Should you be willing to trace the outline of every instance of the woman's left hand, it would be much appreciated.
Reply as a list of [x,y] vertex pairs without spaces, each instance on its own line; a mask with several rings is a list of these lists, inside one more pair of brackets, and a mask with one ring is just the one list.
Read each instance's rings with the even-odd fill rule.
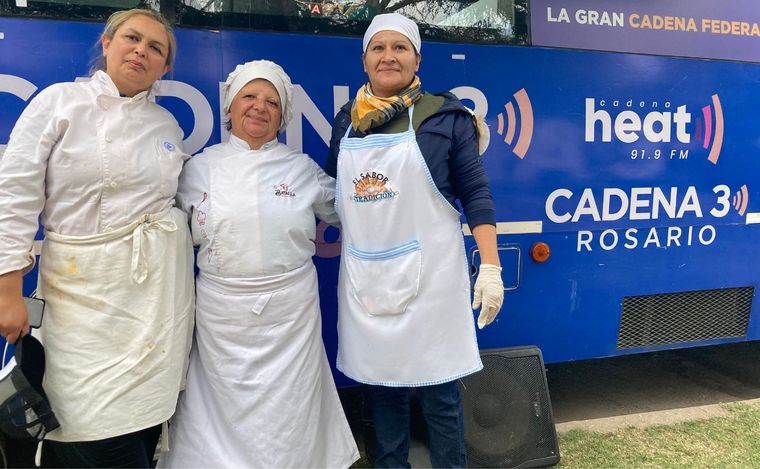
[[0,334],[5,338],[7,342],[13,344],[22,336],[26,334],[29,329],[28,315],[22,295],[22,274],[20,270],[17,270],[0,275]]
[[482,306],[478,319],[478,328],[481,329],[492,322],[496,317],[502,307],[504,296],[504,289],[501,277],[501,267],[489,264],[480,264],[479,273],[474,286],[474,300],[472,304],[473,311]]

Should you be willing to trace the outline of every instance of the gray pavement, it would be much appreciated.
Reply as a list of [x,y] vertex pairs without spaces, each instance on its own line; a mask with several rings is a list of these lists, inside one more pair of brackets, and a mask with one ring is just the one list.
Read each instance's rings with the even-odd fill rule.
[[636,426],[665,424],[720,415],[723,411],[719,404],[760,399],[760,342],[754,342],[703,347],[553,365],[547,366],[547,377],[558,431],[576,428],[603,431],[612,431],[623,426]]

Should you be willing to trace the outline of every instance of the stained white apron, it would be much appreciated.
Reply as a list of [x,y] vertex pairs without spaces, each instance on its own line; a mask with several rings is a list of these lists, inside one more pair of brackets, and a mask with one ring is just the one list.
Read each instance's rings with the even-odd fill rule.
[[47,232],[43,244],[40,266],[40,293],[47,303],[41,334],[46,350],[46,369],[43,385],[61,427],[48,435],[48,439],[63,441],[88,441],[126,434],[156,425],[168,419],[173,413],[185,373],[192,333],[194,305],[192,248],[185,213],[173,207],[165,215],[145,215],[128,226],[98,235],[74,237]]
[[158,467],[178,467],[345,468],[358,459],[359,454],[344,415],[335,387],[321,337],[321,321],[317,291],[317,274],[310,260],[298,269],[287,273],[256,278],[232,279],[201,273],[197,283],[196,330],[186,388],[170,427],[171,450],[161,456]]
[[422,386],[447,382],[482,369],[476,341],[464,244],[458,213],[436,188],[417,143],[412,125],[413,105],[409,111],[409,127],[406,132],[395,134],[372,134],[362,138],[348,138],[350,126],[341,142],[337,170],[336,209],[341,219],[343,236],[339,286],[339,344],[337,367],[348,376],[362,383],[390,386]]

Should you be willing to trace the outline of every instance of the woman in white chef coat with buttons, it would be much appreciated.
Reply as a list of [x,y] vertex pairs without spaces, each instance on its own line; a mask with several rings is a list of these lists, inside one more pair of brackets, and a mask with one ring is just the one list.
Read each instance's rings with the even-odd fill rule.
[[0,167],[0,334],[12,343],[28,331],[28,319],[22,296],[22,275],[33,267],[32,245],[40,216],[46,232],[42,247],[38,293],[48,302],[41,332],[47,360],[43,387],[61,426],[46,437],[62,465],[70,467],[150,467],[162,425],[174,412],[192,336],[194,301],[192,270],[192,250],[185,212],[173,207],[179,174],[187,156],[182,150],[183,133],[172,115],[154,102],[153,85],[171,68],[177,46],[169,24],[155,11],[138,9],[118,12],[110,17],[101,36],[102,60],[88,82],[55,84],[40,92],[29,104],[14,127]]
[[277,140],[292,115],[293,87],[287,73],[273,62],[261,60],[240,65],[230,74],[224,86],[224,108],[231,133],[229,141],[208,148],[190,160],[181,174],[178,204],[191,215],[192,236],[198,251],[196,330],[185,391],[179,401],[177,414],[170,426],[171,451],[162,455],[159,467],[347,467],[360,457],[337,395],[321,336],[321,324],[316,272],[311,258],[315,254],[316,216],[329,223],[338,222],[334,209],[334,182],[306,155],[295,151]]

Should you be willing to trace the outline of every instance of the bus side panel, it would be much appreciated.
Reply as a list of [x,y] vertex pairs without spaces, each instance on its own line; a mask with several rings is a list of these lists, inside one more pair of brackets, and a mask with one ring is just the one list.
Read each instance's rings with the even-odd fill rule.
[[[759,195],[757,148],[758,65],[620,54],[554,50],[535,48],[425,43],[420,73],[424,88],[431,91],[453,90],[486,119],[491,140],[483,156],[494,194],[500,228],[499,242],[520,247],[520,263],[512,251],[504,251],[504,282],[519,285],[506,293],[504,307],[496,322],[478,333],[482,349],[534,343],[542,349],[547,363],[644,351],[760,338],[760,325],[753,315],[740,335],[711,337],[686,342],[668,341],[631,348],[617,346],[624,298],[693,291],[756,286],[760,274],[755,259]],[[179,55],[168,85],[158,89],[159,102],[174,113],[186,134],[186,148],[193,153],[225,137],[219,107],[219,85],[236,64],[262,58],[281,63],[296,84],[296,116],[283,139],[321,163],[325,158],[333,115],[366,79],[361,67],[361,39],[284,34],[178,29]],[[15,58],[0,65],[0,144],[5,144],[11,128],[31,96],[47,85],[88,75],[88,54],[101,29],[93,24],[0,18],[0,56]],[[336,354],[336,292],[339,246],[337,229],[320,230],[316,245],[325,342],[331,361]],[[547,263],[539,264],[529,258],[530,247],[540,240],[552,249]],[[24,290],[31,291],[35,278],[27,276]],[[475,247],[468,235],[467,249]]]
[[[435,44],[426,49],[422,68],[457,71],[444,77],[430,73],[424,83],[431,89],[465,85],[482,91],[487,99],[491,142],[483,158],[492,184],[499,222],[529,221],[541,224],[539,232],[498,236],[500,244],[519,243],[523,262],[518,268],[513,257],[503,260],[506,283],[521,268],[521,286],[506,293],[504,307],[496,323],[479,333],[481,349],[523,344],[539,344],[547,362],[609,356],[635,352],[760,338],[760,326],[755,316],[731,335],[696,334],[697,339],[681,339],[678,331],[659,330],[665,337],[622,349],[617,343],[624,298],[728,288],[756,287],[760,272],[756,262],[757,214],[760,194],[757,121],[758,65],[617,54],[508,47],[455,47]],[[529,250],[536,241],[546,242],[553,252],[544,265],[530,260]],[[692,301],[686,295],[678,307],[695,316]],[[651,312],[655,315],[682,314],[664,309]],[[721,319],[706,319],[705,327]]]

